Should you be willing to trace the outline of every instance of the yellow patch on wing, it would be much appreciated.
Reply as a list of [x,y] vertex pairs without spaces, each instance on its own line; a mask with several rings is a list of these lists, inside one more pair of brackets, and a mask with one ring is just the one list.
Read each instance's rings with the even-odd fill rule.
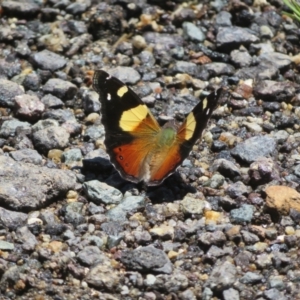
[[195,131],[196,125],[196,121],[193,112],[191,112],[187,117],[184,125],[185,125],[183,129],[186,129],[184,130],[184,134],[183,138],[186,140],[189,140],[193,135]]
[[206,108],[208,103],[207,100],[207,99],[206,97],[203,101],[202,108],[203,112]]
[[148,110],[147,106],[142,104],[123,112],[120,119],[119,124],[122,130],[132,132],[130,131],[135,131],[135,130],[141,123],[146,117],[149,111]]
[[122,87],[118,89],[117,94],[120,98],[122,98],[124,94],[128,92],[128,87],[125,85],[123,86]]

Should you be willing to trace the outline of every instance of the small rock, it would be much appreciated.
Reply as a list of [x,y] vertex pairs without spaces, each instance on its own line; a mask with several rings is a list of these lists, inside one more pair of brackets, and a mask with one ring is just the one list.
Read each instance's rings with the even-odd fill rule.
[[82,155],[81,150],[77,148],[73,148],[69,150],[63,152],[61,156],[61,161],[67,165],[68,166],[72,166],[76,165],[81,161],[83,156]]
[[61,56],[55,53],[48,50],[43,50],[43,51],[36,53],[32,56],[32,59],[34,63],[39,68],[43,70],[48,70],[53,72],[63,68],[66,65],[67,61]]
[[250,188],[243,183],[244,182],[238,181],[234,183],[229,185],[228,186],[226,190],[226,194],[232,198],[234,199],[242,196],[246,195],[251,192]]
[[38,243],[38,242],[35,236],[31,232],[26,225],[22,227],[17,229],[16,233],[18,238],[22,243],[22,248],[26,251],[33,251]]
[[244,28],[236,26],[232,26],[228,27],[220,27],[218,28],[218,32],[216,38],[216,43],[218,48],[225,49],[235,49],[242,45],[247,45],[258,42],[259,40],[260,39],[256,36],[255,32],[247,28]]
[[133,212],[139,209],[144,208],[145,204],[145,196],[127,196],[125,195],[123,199],[120,203],[120,204],[115,207],[111,209],[107,212],[107,217],[111,220],[123,221],[126,220],[126,216],[128,212]]
[[91,180],[93,181],[85,182],[83,185],[84,190],[88,198],[96,204],[98,204],[98,205],[102,203],[109,204],[119,204],[123,197],[123,194],[117,189],[104,183],[97,180]]
[[85,221],[85,219],[83,215],[82,216],[83,203],[77,202],[70,202],[65,208],[64,222],[69,223],[76,227],[77,226],[84,223]]
[[13,136],[16,134],[17,129],[20,130],[30,129],[31,125],[27,122],[22,122],[16,119],[9,119],[11,120],[7,120],[2,123],[0,131],[0,136],[6,138]]
[[77,87],[73,83],[57,78],[50,78],[46,83],[43,88],[44,93],[49,93],[61,99],[62,99],[66,100],[71,99],[76,95],[77,91]]
[[101,250],[96,246],[87,246],[77,254],[77,257],[78,261],[84,265],[89,266],[91,266],[95,264],[100,263],[104,264],[109,265],[109,260]]
[[15,97],[16,114],[21,117],[28,120],[33,121],[41,117],[41,116],[44,111],[45,107],[43,103],[39,100],[37,96],[25,94],[24,95],[20,95]]
[[162,224],[162,225],[155,227],[151,229],[150,228],[150,232],[154,237],[158,237],[164,240],[172,240],[174,237],[174,229],[173,227]]
[[254,212],[254,206],[246,204],[245,204],[240,207],[241,208],[231,210],[230,214],[232,221],[232,222],[241,224],[239,223],[249,222],[252,220]]
[[235,266],[226,260],[225,262],[223,262],[219,265],[215,265],[211,273],[211,274],[206,282],[206,286],[210,287],[213,290],[219,291],[223,291],[231,287],[234,282],[236,281],[237,271]]
[[265,192],[267,196],[266,199],[266,206],[270,208],[275,209],[280,213],[284,215],[288,215],[291,209],[293,209],[300,212],[300,194],[295,190],[289,187],[285,186],[270,186],[266,188]]
[[108,70],[108,73],[113,76],[117,78],[121,81],[127,84],[132,85],[136,84],[141,78],[140,74],[134,69],[131,67],[119,66],[115,68]]
[[14,244],[6,241],[0,240],[0,250],[5,251],[15,250],[14,249]]
[[47,94],[41,100],[42,103],[44,104],[46,108],[51,108],[55,109],[60,108],[64,105],[63,101],[57,97],[53,96],[55,95]]
[[24,225],[25,225],[28,216],[27,215],[27,214],[19,212],[10,211],[0,207],[0,227],[8,228],[9,230],[14,231],[18,228]]
[[35,150],[31,149],[20,149],[22,150],[13,151],[8,154],[16,161],[21,161],[27,163],[31,163],[37,165],[41,165],[43,161],[43,159],[41,155]]
[[224,300],[240,300],[240,296],[238,291],[232,288],[228,289],[223,291],[223,296]]
[[91,268],[85,278],[85,280],[88,284],[101,290],[106,290],[112,293],[116,292],[116,288],[120,285],[120,279],[118,273],[110,266],[99,263]]
[[66,148],[69,143],[70,134],[63,128],[61,127],[52,126],[41,130],[34,132],[33,137],[33,142],[36,148],[43,153],[47,153],[50,150],[55,148],[59,149],[63,149]]
[[262,281],[263,277],[263,276],[252,272],[248,272],[240,279],[240,283],[241,282],[245,284],[256,284]]
[[271,155],[275,152],[276,148],[276,143],[274,139],[270,137],[266,136],[256,136],[250,138],[243,142],[238,144],[231,152],[232,155],[250,164],[250,163],[254,162],[257,158],[266,156]]
[[183,32],[184,36],[185,36],[191,40],[197,42],[202,42],[205,40],[205,36],[201,29],[197,27],[197,26],[190,22],[185,22],[182,24]]
[[202,214],[205,207],[207,207],[208,203],[205,201],[201,199],[196,199],[189,196],[185,196],[183,200],[180,203],[180,209],[183,213],[188,214]]
[[16,83],[5,79],[0,78],[0,105],[4,107],[8,107],[13,108],[15,104],[15,97],[21,95],[25,94],[24,93],[23,89]]
[[124,265],[129,269],[141,272],[153,272],[160,273],[171,274],[173,268],[171,263],[168,257],[163,251],[153,247],[152,245],[145,247],[141,247],[137,249],[133,250],[126,250],[122,252],[121,260]]

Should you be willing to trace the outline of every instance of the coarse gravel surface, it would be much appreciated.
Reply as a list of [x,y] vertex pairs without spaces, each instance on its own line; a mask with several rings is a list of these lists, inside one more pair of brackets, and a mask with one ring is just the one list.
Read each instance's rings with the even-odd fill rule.
[[[300,300],[300,83],[299,24],[281,13],[287,9],[281,0],[156,1],[152,0],[1,0],[0,8],[0,300],[91,300]],[[101,101],[91,85],[93,71],[103,69],[129,85],[149,107],[160,123],[174,118],[180,122],[204,96],[221,85],[227,88],[202,137],[175,173],[158,186],[147,189],[122,179],[110,162],[104,146],[105,131],[101,119]]]

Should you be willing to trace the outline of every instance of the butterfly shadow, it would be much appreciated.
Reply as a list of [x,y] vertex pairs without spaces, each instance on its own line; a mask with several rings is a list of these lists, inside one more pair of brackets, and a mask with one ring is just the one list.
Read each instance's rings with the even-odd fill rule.
[[176,172],[170,176],[163,181],[163,183],[157,186],[153,186],[147,187],[146,194],[153,204],[161,203],[166,202],[172,202],[179,199],[183,199],[186,194],[191,193],[196,193],[197,189],[185,182],[180,175],[179,172]]

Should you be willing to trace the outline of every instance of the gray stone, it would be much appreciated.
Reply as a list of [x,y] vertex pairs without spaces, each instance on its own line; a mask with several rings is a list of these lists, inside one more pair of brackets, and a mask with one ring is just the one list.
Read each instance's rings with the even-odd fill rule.
[[261,282],[263,278],[263,276],[259,274],[257,274],[253,272],[248,272],[240,279],[240,283],[241,282],[245,284],[256,284]]
[[[278,76],[279,70],[278,72],[278,68],[273,64],[275,63],[265,62],[261,62],[261,63],[255,66],[245,67],[237,70],[235,74],[238,78],[246,80],[250,78],[252,78],[258,82],[258,83],[263,80],[273,79],[274,77]],[[259,99],[259,97],[256,98]]]
[[85,281],[90,285],[97,288],[102,290],[103,289],[107,291],[115,293],[116,289],[120,284],[120,282],[119,273],[115,272],[115,271],[112,267],[108,265],[103,265],[102,262],[91,268],[85,278]]
[[250,187],[246,186],[243,182],[239,181],[236,182],[229,185],[228,186],[226,190],[226,194],[232,198],[234,198],[234,199],[238,197],[244,196],[251,192],[251,191]]
[[141,75],[134,69],[131,67],[122,66],[118,66],[118,67],[108,70],[108,73],[113,76],[117,78],[123,82],[127,84],[131,84],[131,85],[135,84],[141,79]]
[[292,61],[290,56],[286,54],[277,52],[267,52],[269,53],[264,53],[259,56],[259,60],[261,61],[265,61],[273,63],[279,69],[285,69],[289,67],[291,65]]
[[153,272],[160,273],[171,274],[173,269],[172,264],[167,255],[163,251],[156,248],[151,245],[146,247],[141,247],[134,250],[126,250],[122,252],[121,261],[127,268],[133,270],[141,272]]
[[0,250],[5,251],[9,251],[14,250],[14,244],[3,240],[0,240]]
[[26,223],[27,218],[27,214],[19,212],[10,211],[0,207],[0,229],[4,228],[8,228],[9,230],[14,231],[18,228],[22,226]]
[[83,208],[84,204],[80,202],[71,202],[66,206],[65,211],[64,221],[71,224],[75,227],[85,222],[85,219],[83,215]]
[[23,95],[24,93],[23,89],[16,83],[9,80],[3,79],[1,77],[0,82],[0,105],[4,107],[8,107],[13,108],[15,104],[15,97],[19,95]]
[[246,245],[247,244],[253,244],[260,241],[259,237],[256,235],[245,230],[242,230],[241,232],[243,239]]
[[216,25],[221,26],[230,26],[232,25],[231,18],[232,20],[232,16],[229,12],[225,11],[220,11],[216,16]]
[[22,227],[18,228],[16,232],[18,239],[22,244],[22,248],[26,251],[33,251],[38,243],[37,239],[36,238],[31,232],[26,225]]
[[68,150],[67,150],[63,152],[61,158],[62,162],[66,164],[67,165],[71,166],[77,162],[79,162],[81,161],[83,156],[82,155],[81,150],[78,148],[73,148]]
[[76,122],[76,119],[72,110],[68,109],[49,109],[43,114],[43,118],[46,119],[52,119],[56,120],[60,123],[69,122],[67,121],[72,121]]
[[125,194],[125,196],[120,204],[113,208],[108,211],[106,215],[109,219],[113,220],[122,221],[126,220],[126,214],[130,212],[134,212],[139,209],[144,207],[145,205],[145,196],[126,196]]
[[237,48],[242,45],[248,45],[252,43],[255,43],[259,41],[259,38],[257,37],[255,32],[247,28],[244,28],[236,26],[231,26],[229,27],[220,27],[218,28],[218,32],[216,38],[216,43],[218,48],[226,49],[230,49]]
[[70,134],[65,129],[61,127],[52,126],[41,130],[34,132],[33,137],[33,142],[36,148],[41,152],[47,154],[48,151],[52,149],[63,149],[67,147],[69,143]]
[[236,67],[247,67],[251,64],[252,60],[252,58],[248,51],[244,50],[245,51],[237,50],[233,50],[230,54],[231,60]]
[[73,83],[57,78],[50,78],[46,83],[43,88],[44,93],[49,93],[61,99],[67,99],[65,100],[71,99],[76,95],[77,91],[77,87]]
[[22,150],[13,151],[8,154],[16,161],[19,161],[27,163],[31,163],[37,165],[41,165],[43,161],[43,159],[41,155],[35,150],[31,149],[20,149]]
[[59,125],[58,121],[50,119],[44,119],[46,120],[41,120],[36,123],[32,126],[32,133],[34,133],[40,130],[45,129],[45,128],[55,126],[53,127],[58,127]]
[[270,137],[266,136],[254,136],[237,145],[236,147],[232,149],[231,154],[246,162],[250,164],[260,157],[270,156],[275,153],[276,147],[276,143],[274,139]]
[[51,169],[21,162],[15,162],[12,158],[4,156],[0,156],[0,202],[7,207],[16,210],[30,210],[37,209],[46,205],[58,197],[65,197],[68,190],[75,189],[76,181],[76,177],[72,172],[64,170]]
[[184,73],[188,74],[192,76],[196,76],[198,74],[199,70],[198,66],[194,63],[185,61],[176,61],[172,69],[172,74],[176,75],[178,73]]
[[204,245],[221,245],[226,241],[226,237],[224,233],[221,231],[217,231],[213,232],[204,232],[199,234],[198,237],[197,236],[199,242]]
[[15,135],[16,133],[17,128],[22,129],[27,129],[31,127],[31,125],[27,122],[23,122],[16,119],[9,119],[11,120],[7,120],[2,123],[0,131],[0,136],[6,138],[10,137]]
[[103,125],[92,125],[87,128],[83,135],[83,137],[85,141],[94,142],[103,137],[104,137],[105,134],[104,127]]
[[275,288],[279,290],[284,290],[286,286],[283,280],[284,280],[284,276],[277,275],[279,276],[270,276],[268,280],[268,284],[270,288]]
[[261,80],[254,86],[253,90],[253,94],[257,99],[261,99],[265,101],[286,102],[288,102],[292,100],[295,95],[297,89],[297,85],[293,82],[289,81],[284,81],[280,82],[273,80]]
[[67,61],[61,56],[55,53],[48,50],[44,50],[42,51],[34,54],[32,57],[33,62],[37,65],[37,67],[43,70],[55,71],[61,69],[66,65]]
[[223,296],[224,300],[240,300],[239,292],[236,290],[232,288],[230,288],[228,289],[223,291]]
[[97,180],[91,180],[93,181],[85,182],[83,185],[84,190],[88,198],[92,201],[97,204],[103,203],[108,204],[119,204],[123,197],[123,194],[117,189],[104,183]]
[[220,264],[216,264],[213,269],[207,281],[206,282],[206,286],[210,287],[213,290],[221,292],[231,287],[232,285],[236,280],[237,274],[237,270],[235,266],[229,262],[225,261]]
[[205,35],[199,27],[190,22],[185,22],[182,24],[183,32],[184,36],[185,36],[191,40],[197,42],[203,42],[205,39]]
[[264,291],[264,295],[267,300],[287,300],[288,298],[284,296],[284,294],[278,290],[274,288]]
[[26,1],[22,0],[16,1],[10,1],[6,0],[2,2],[2,8],[5,13],[9,15],[12,15],[21,17],[26,18],[35,16],[40,10],[41,6],[37,0],[37,2],[33,1]]
[[82,94],[82,101],[84,110],[86,114],[87,114],[100,111],[101,105],[99,100],[99,96],[97,92],[88,90],[84,90]]
[[254,206],[246,204],[244,204],[239,208],[231,210],[230,214],[232,221],[232,222],[240,224],[245,222],[249,222],[252,220],[254,212]]
[[187,195],[184,198],[180,203],[180,210],[185,214],[202,214],[204,209],[208,205],[207,201],[206,201],[202,199],[196,199],[191,197]]
[[48,94],[43,97],[42,97],[41,101],[45,106],[47,108],[52,108],[54,109],[61,108],[64,104],[62,100],[55,96],[50,94]]
[[104,212],[104,208],[101,206],[99,206],[95,204],[92,202],[90,202],[88,206],[88,210],[91,215],[102,213]]
[[222,158],[214,160],[212,167],[211,166],[212,171],[216,172],[217,171],[221,173],[224,176],[228,177],[232,179],[236,177],[241,175],[239,168],[232,162],[228,160]]
[[204,72],[208,74],[208,78],[225,75],[233,75],[235,71],[235,69],[231,64],[219,62],[210,62],[212,63],[205,64],[202,66],[201,67],[202,72]]
[[91,266],[96,264],[99,263],[106,264],[104,263],[109,264],[109,260],[101,250],[96,246],[87,246],[77,254],[77,258],[80,263],[87,266]]

